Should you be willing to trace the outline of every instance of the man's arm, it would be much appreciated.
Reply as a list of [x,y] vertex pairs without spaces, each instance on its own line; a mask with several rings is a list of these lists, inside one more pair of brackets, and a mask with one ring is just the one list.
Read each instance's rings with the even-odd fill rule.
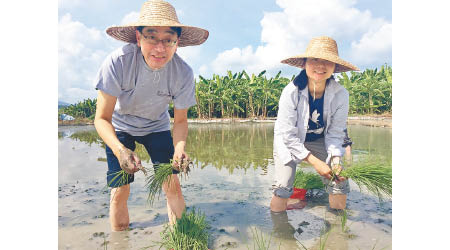
[[118,156],[118,152],[120,148],[125,147],[118,139],[115,133],[114,128],[111,121],[112,119],[112,113],[113,113],[117,98],[102,91],[98,91],[97,105],[95,118],[94,123],[96,129],[98,134],[103,140],[112,150],[116,157]]
[[102,91],[98,91],[97,105],[95,118],[94,123],[97,132],[104,142],[110,147],[114,154],[117,158],[119,162],[121,167],[128,173],[133,173],[138,171],[141,166],[141,162],[135,153],[130,150],[123,145],[118,139],[115,132],[114,128],[112,124],[112,116],[117,99],[117,97],[107,94]]
[[174,113],[173,136],[173,143],[175,150],[173,158],[174,161],[178,161],[183,158],[189,159],[188,155],[185,152],[185,147],[188,134],[188,128],[187,115],[188,109],[178,109],[174,108]]

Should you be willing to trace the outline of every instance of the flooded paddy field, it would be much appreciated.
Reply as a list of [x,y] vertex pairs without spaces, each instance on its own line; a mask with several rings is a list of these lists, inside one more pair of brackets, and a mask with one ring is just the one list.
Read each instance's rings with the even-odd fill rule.
[[[210,225],[209,249],[253,249],[253,238],[255,229],[263,234],[268,240],[271,236],[272,249],[321,249],[321,244],[326,246],[322,249],[392,249],[392,200],[385,200],[381,202],[377,198],[359,189],[356,184],[350,181],[351,192],[348,196],[346,224],[342,227],[342,216],[328,208],[328,198],[326,193],[311,193],[303,209],[291,210],[287,211],[287,216],[275,216],[270,213],[269,207],[274,170],[272,155],[273,133],[273,123],[247,123],[243,124],[190,124],[188,141],[186,150],[195,164],[188,178],[181,180],[182,189],[188,209],[194,207],[204,213]],[[123,232],[111,232],[109,222],[109,191],[106,187],[106,174],[107,168],[104,147],[93,126],[63,126],[58,129],[58,199],[59,249],[159,249],[160,233],[168,222],[165,197],[161,196],[152,206],[148,205],[143,173],[138,172],[132,185],[128,205],[130,216],[130,230]],[[351,125],[348,132],[354,143],[353,152],[355,158],[367,154],[380,155],[392,157],[392,129]],[[151,161],[143,148],[138,145],[136,152],[141,158],[145,167],[150,167]]]

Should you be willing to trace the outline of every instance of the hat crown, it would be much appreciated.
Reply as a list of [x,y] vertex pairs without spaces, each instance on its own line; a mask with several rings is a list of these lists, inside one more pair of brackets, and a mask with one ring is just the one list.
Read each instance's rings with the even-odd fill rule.
[[309,43],[306,50],[306,54],[313,56],[314,55],[321,55],[326,54],[330,55],[339,56],[337,44],[335,40],[331,38],[326,36],[322,36],[322,37],[313,38]]
[[157,22],[155,23],[168,22],[179,23],[179,21],[174,7],[170,3],[160,0],[149,0],[144,3],[141,8],[139,19],[138,23],[142,23]]
[[181,24],[178,19],[175,9],[170,3],[162,0],[148,0],[142,5],[138,21],[128,24],[120,26],[112,26],[106,29],[106,33],[115,39],[129,43],[136,43],[136,26],[152,26],[175,27],[179,27],[182,29],[178,42],[178,47],[183,47],[188,46],[199,45],[206,41],[209,35],[207,30],[200,28]]

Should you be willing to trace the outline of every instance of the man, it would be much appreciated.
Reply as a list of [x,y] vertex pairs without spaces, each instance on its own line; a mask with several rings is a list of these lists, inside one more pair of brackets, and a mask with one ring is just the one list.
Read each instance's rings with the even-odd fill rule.
[[[128,228],[129,222],[127,203],[130,192],[130,183],[134,181],[134,174],[142,167],[139,157],[133,152],[136,142],[143,144],[150,156],[153,163],[178,162],[182,159],[190,159],[185,152],[186,139],[188,134],[187,113],[188,108],[196,104],[195,97],[195,88],[192,69],[176,54],[176,48],[201,44],[208,38],[209,32],[203,29],[184,25],[179,22],[173,5],[161,0],[150,0],[143,4],[138,21],[128,25],[111,27],[106,30],[107,34],[127,44],[110,54],[103,63],[96,78],[96,89],[98,89],[97,110],[94,124],[99,135],[107,145],[106,150],[108,167],[107,182],[111,188],[110,212],[111,231],[121,231]],[[185,204],[176,170],[173,170],[171,182],[162,185],[166,196],[169,219],[172,224],[180,217],[185,208]],[[170,119],[167,106],[171,100],[174,104],[173,140],[170,131]],[[122,169],[130,174],[125,184],[118,182],[113,176]]]

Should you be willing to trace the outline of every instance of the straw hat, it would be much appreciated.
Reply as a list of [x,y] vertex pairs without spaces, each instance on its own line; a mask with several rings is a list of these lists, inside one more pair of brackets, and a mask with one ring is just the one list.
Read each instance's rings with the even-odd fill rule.
[[129,43],[137,43],[135,32],[137,26],[156,26],[177,27],[181,27],[182,31],[179,39],[178,46],[181,47],[199,45],[207,40],[209,33],[207,30],[181,24],[178,20],[175,9],[171,4],[162,0],[149,0],[142,5],[139,18],[137,22],[132,23],[122,26],[114,26],[107,28],[106,33],[115,39]]
[[309,43],[305,53],[303,54],[288,58],[281,61],[283,63],[293,66],[301,68],[305,67],[306,58],[315,58],[324,59],[336,63],[335,73],[343,72],[353,70],[359,71],[359,68],[346,61],[342,60],[338,55],[338,50],[336,41],[329,37],[321,36],[322,37],[313,38]]

